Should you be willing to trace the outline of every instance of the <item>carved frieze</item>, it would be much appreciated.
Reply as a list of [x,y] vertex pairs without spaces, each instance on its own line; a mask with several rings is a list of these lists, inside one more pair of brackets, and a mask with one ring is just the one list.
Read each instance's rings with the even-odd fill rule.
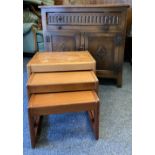
[[59,42],[61,43],[56,42],[58,43],[53,43],[54,48],[53,46],[53,48],[57,50],[55,51],[68,51],[73,50],[69,48],[72,48],[68,46],[65,42]]
[[113,14],[103,14],[105,13],[97,14],[93,14],[89,13],[81,14],[81,16],[79,12],[79,14],[75,13],[70,14],[68,13],[62,13],[64,14],[56,13],[48,13],[47,17],[48,21],[47,20],[48,25],[53,24],[80,24],[87,25],[85,24],[98,25],[116,25],[120,23],[120,16],[116,14],[115,15]]

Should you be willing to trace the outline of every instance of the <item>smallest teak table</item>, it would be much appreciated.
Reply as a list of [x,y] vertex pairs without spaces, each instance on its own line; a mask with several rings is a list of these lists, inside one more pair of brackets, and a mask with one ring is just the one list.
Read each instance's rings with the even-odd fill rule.
[[79,52],[74,51],[70,52],[37,52],[34,56],[29,62],[27,66],[29,79],[27,84],[28,96],[29,103],[28,104],[28,111],[30,132],[31,142],[32,147],[35,147],[37,137],[38,129],[39,129],[42,116],[52,114],[69,112],[73,112],[88,111],[91,122],[92,127],[95,134],[96,139],[100,138],[99,137],[99,109],[98,86],[98,80],[95,74],[96,65],[95,61],[88,51]]
[[95,60],[88,51],[67,51],[63,52],[37,52],[29,62],[27,65],[28,77],[33,71],[33,73],[40,72],[53,72],[70,71],[91,70],[95,71],[96,69],[96,62]]

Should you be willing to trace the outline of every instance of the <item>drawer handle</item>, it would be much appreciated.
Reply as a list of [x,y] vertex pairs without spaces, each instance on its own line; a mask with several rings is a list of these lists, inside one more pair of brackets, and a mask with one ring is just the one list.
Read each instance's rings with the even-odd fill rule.
[[104,31],[108,31],[109,30],[109,26],[108,25],[104,25],[103,28]]
[[62,17],[59,17],[58,20],[61,21],[62,21]]
[[60,30],[63,28],[60,26],[57,28]]
[[83,51],[84,49],[84,45],[81,45],[79,49],[79,51]]

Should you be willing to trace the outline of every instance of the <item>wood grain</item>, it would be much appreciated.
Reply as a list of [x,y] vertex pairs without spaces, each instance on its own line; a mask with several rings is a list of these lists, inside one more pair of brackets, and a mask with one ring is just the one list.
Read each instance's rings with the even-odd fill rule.
[[36,94],[32,94],[29,101],[29,109],[31,109],[31,113],[34,115],[46,115],[54,113],[74,112],[84,111],[88,111],[94,109],[95,105],[95,103],[99,102],[99,99],[95,92],[96,91],[79,91],[75,92],[70,92],[54,93]]
[[96,92],[90,91],[79,91],[77,92],[70,92],[54,93],[37,94],[33,94],[30,99],[29,103],[29,107],[31,108],[44,107],[51,107],[63,105],[71,105],[83,103],[91,103],[98,102],[99,100],[96,94],[94,97],[94,93]]
[[94,70],[95,72],[96,64],[96,63],[94,59],[90,54],[88,51],[84,51],[76,52],[78,51],[74,51],[70,52],[37,52],[35,56],[31,59],[27,65],[29,72],[47,72],[62,71],[66,71],[83,70]]
[[[30,129],[31,145],[34,148],[37,141],[37,137],[41,122],[42,116],[46,115],[69,112],[92,111],[93,115],[91,121],[96,140],[99,138],[99,99],[97,95],[98,91],[98,80],[95,74],[96,67],[96,63],[94,59],[89,52],[85,51],[81,52],[73,51],[71,52],[47,52],[43,53],[37,52],[27,65],[28,76],[29,78],[27,83],[28,101],[29,101],[28,106],[29,128]],[[77,71],[81,69],[83,71]]]
[[27,86],[33,85],[31,86],[40,85],[58,84],[62,83],[60,84],[73,83],[78,83],[93,82],[97,82],[98,80],[93,71],[79,71],[75,72],[62,72],[46,73],[33,73],[29,79],[27,84],[29,85]]
[[28,81],[27,86],[29,94],[36,93],[55,92],[71,91],[84,90],[96,90],[97,92],[98,86],[98,80],[94,72],[92,71],[78,71],[76,72],[63,72],[45,73],[32,73]]
[[129,4],[123,3],[119,4],[113,3],[100,4],[98,3],[94,5],[72,5],[50,6],[42,6],[40,7],[48,17],[44,20],[42,20],[43,24],[44,36],[50,38],[48,42],[45,40],[44,44],[47,45],[46,51],[71,51],[76,50],[74,51],[88,50],[96,61],[96,70],[101,73],[96,76],[103,78],[116,78],[118,85],[122,85],[122,69],[124,53],[124,49],[126,33],[127,23],[127,16]]
[[94,114],[90,117],[90,119],[96,139],[100,138],[99,137],[99,99],[95,91],[80,91],[76,92],[57,93],[39,94],[33,94],[30,99],[28,108],[29,124],[30,130],[31,144],[34,149],[36,142],[37,138],[38,128],[40,125],[40,123],[39,123],[36,128],[35,121],[36,123],[35,118],[40,118],[40,116],[45,115],[68,112],[90,111]]

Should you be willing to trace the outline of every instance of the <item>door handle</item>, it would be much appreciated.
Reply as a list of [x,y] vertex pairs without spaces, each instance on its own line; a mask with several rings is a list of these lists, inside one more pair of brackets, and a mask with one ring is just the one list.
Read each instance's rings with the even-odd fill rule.
[[84,49],[84,45],[82,45],[79,47],[79,51],[83,51]]
[[122,34],[120,33],[116,33],[115,37],[114,38],[114,42],[116,46],[120,46],[122,44],[123,40]]

